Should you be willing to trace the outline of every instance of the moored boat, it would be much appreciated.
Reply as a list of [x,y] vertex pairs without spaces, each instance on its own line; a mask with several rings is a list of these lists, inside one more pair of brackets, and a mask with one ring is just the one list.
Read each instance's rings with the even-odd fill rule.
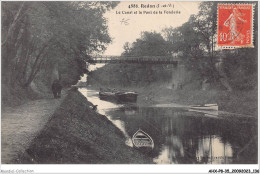
[[137,100],[137,96],[139,95],[135,92],[116,92],[115,94],[119,101],[130,102],[136,102]]
[[152,138],[145,132],[142,130],[140,129],[133,135],[132,140],[134,147],[140,149],[144,148],[153,149],[154,147],[154,142]]
[[100,99],[102,99],[107,100],[105,99],[109,100],[112,99],[116,99],[115,93],[114,92],[110,92],[100,91],[99,94]]
[[190,109],[205,110],[212,110],[217,111],[218,109],[218,105],[216,104],[207,104],[203,105],[193,105],[189,107]]
[[118,90],[114,88],[115,89],[104,89],[100,88],[100,90],[99,95],[100,99],[107,100],[115,100],[119,102],[136,102],[137,100],[137,95],[139,95],[135,92],[127,91],[129,92],[125,91],[118,91]]

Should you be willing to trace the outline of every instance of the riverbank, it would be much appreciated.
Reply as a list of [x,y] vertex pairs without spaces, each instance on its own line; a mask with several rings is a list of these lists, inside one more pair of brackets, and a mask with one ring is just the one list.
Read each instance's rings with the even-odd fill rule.
[[136,150],[125,145],[125,138],[121,131],[116,127],[104,116],[97,113],[91,109],[92,104],[81,94],[77,91],[70,91],[68,95],[64,100],[60,106],[55,112],[44,128],[32,142],[28,148],[15,162],[25,164],[29,163],[44,164],[120,164],[126,164],[130,163],[135,164],[152,163],[152,159],[147,157]]
[[138,93],[138,105],[144,106],[148,106],[158,104],[167,104],[174,103],[187,106],[188,105],[195,105],[211,103],[217,103],[220,111],[230,112],[232,113],[248,115],[252,116],[257,117],[258,106],[257,95],[257,90],[239,91],[234,91],[230,92],[230,91],[211,89],[212,90],[201,90],[197,89],[193,90],[187,89],[179,90],[175,90],[166,87],[170,85],[159,83],[152,83],[146,86],[141,86],[132,87],[134,86],[122,87],[117,85],[103,86],[102,84],[94,85],[91,84],[90,88],[97,90],[101,87],[102,88],[113,88],[125,90],[134,91]]

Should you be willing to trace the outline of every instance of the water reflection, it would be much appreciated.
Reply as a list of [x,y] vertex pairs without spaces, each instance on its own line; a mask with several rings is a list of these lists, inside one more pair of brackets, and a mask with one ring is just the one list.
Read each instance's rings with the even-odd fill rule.
[[107,112],[114,109],[122,107],[122,105],[118,104],[114,104],[114,103],[102,100],[100,100],[98,96],[98,92],[94,90],[89,90],[86,88],[79,88],[79,90],[83,95],[87,97],[88,101],[89,101],[95,105],[98,105],[97,110],[97,112],[103,115],[106,115],[109,120],[122,131],[126,138],[125,144],[133,148],[133,145],[131,139],[131,138],[126,131],[125,128],[124,122],[119,119],[116,119],[115,116],[112,120],[110,114]]
[[155,145],[154,149],[148,155],[154,158],[154,163],[165,164],[191,164],[195,163],[204,164],[217,164],[240,163],[257,163],[257,138],[253,139],[257,133],[257,123],[253,120],[229,119],[217,119],[213,117],[205,117],[205,113],[192,112],[181,108],[155,107],[141,107],[125,104],[118,104],[106,101],[100,100],[97,93],[99,92],[85,89],[80,89],[80,92],[86,96],[91,103],[99,105],[98,108],[99,113],[106,115],[124,134],[128,145],[132,147],[131,136],[140,128],[149,134],[153,138]]
[[225,143],[221,142],[221,138],[217,136],[213,135],[214,136],[210,135],[211,136],[204,137],[201,139],[199,139],[199,149],[197,150],[196,157],[198,162],[201,163],[221,164],[233,163],[232,162],[233,153],[231,145],[229,143]]

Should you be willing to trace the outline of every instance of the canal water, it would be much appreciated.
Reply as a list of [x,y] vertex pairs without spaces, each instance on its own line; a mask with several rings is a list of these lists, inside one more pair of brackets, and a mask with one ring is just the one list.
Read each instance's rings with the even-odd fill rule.
[[124,133],[127,145],[133,147],[131,139],[133,135],[139,128],[146,132],[153,138],[155,145],[154,149],[148,154],[145,154],[153,158],[155,163],[162,164],[220,164],[257,163],[257,155],[258,151],[257,147],[257,121],[255,120],[243,117],[231,117],[225,118],[211,117],[206,114],[196,112],[192,112],[186,109],[169,107],[139,107],[135,104],[129,103],[120,104],[109,101],[100,100],[99,98],[98,91],[92,90],[85,88],[80,88],[79,90],[89,101],[98,106],[97,112],[105,116]]

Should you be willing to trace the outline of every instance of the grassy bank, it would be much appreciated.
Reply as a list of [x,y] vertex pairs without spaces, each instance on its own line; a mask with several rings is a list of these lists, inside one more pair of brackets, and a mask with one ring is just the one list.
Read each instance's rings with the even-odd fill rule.
[[174,103],[186,105],[193,105],[211,103],[217,103],[219,106],[219,110],[233,113],[249,115],[257,117],[257,109],[258,105],[257,96],[257,89],[253,90],[243,91],[231,91],[233,92],[222,90],[213,89],[207,90],[202,90],[196,89],[192,90],[188,87],[181,90],[175,90],[167,88],[168,84],[158,83],[154,82],[149,85],[143,86],[133,86],[123,87],[119,85],[113,84],[108,85],[104,85],[101,83],[91,84],[91,88],[99,90],[100,87],[106,88],[114,88],[126,90],[133,90],[139,93],[138,98],[138,104],[141,105],[162,104],[169,103]]
[[219,106],[219,110],[233,113],[249,115],[257,117],[257,109],[258,105],[257,98],[257,90],[243,91],[233,91],[231,92],[223,90],[219,90],[213,89],[204,91],[202,90],[190,90],[186,89],[182,90],[174,90],[166,88],[162,86],[153,86],[145,88],[139,88],[138,90],[140,94],[140,101],[138,102],[144,103],[147,98],[156,103],[174,103],[188,105],[192,105],[212,103],[217,103]]
[[23,163],[58,164],[81,164],[100,163],[104,164],[107,163],[111,164],[128,163],[152,163],[153,160],[140,153],[136,150],[125,145],[125,139],[121,131],[117,128],[104,116],[97,113],[90,109],[91,103],[87,101],[85,97],[77,91],[70,91],[67,97],[66,97],[61,105],[55,112],[42,131],[32,142],[30,146],[25,153],[21,154],[16,163]]

